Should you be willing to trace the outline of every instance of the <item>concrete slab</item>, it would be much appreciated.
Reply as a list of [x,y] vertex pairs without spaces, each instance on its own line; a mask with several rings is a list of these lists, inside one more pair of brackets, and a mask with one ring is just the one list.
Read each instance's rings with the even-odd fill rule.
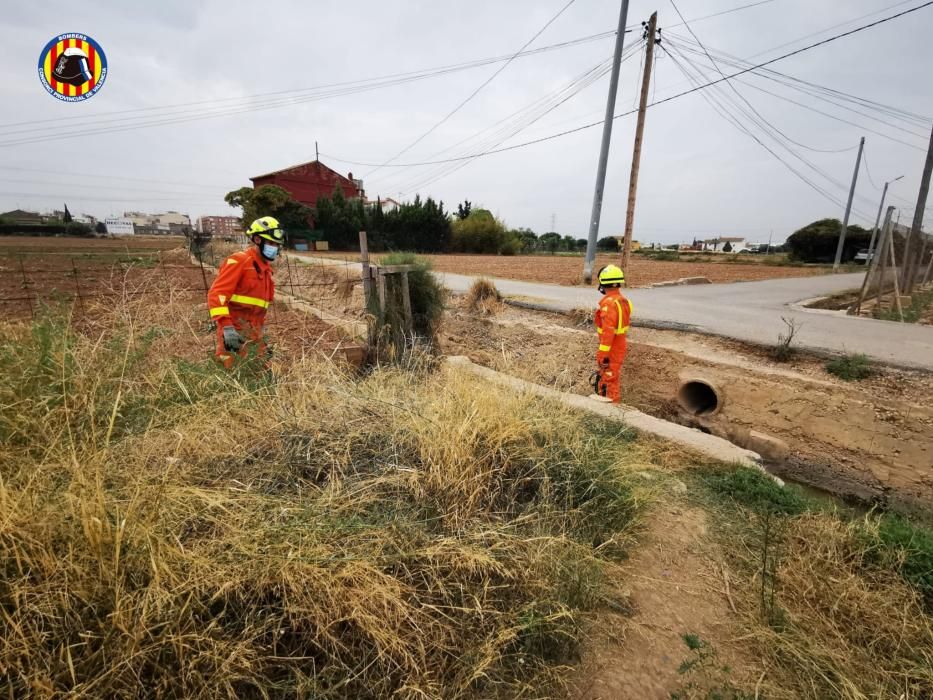
[[602,403],[580,395],[566,393],[519,379],[473,363],[465,356],[447,357],[448,364],[472,373],[494,383],[519,391],[531,393],[595,415],[627,425],[637,430],[678,444],[722,462],[732,463],[764,471],[760,454],[737,446],[721,438],[651,416],[624,405]]

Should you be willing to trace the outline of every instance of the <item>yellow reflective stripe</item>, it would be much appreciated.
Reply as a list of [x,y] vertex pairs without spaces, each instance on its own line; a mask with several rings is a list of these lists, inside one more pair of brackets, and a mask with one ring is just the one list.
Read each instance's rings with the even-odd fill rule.
[[241,295],[235,294],[230,297],[230,302],[240,303],[240,304],[257,306],[262,308],[266,308],[269,306],[269,302],[262,299]]
[[622,312],[622,308],[620,303],[618,299],[614,299],[614,303],[615,303],[617,307],[618,317],[618,324],[616,330],[616,334],[623,334],[627,328],[623,331],[622,320],[623,316]]
[[597,326],[596,331],[599,335],[600,334],[603,332],[603,329],[598,327]]
[[226,262],[227,265],[231,265],[238,264],[239,261],[233,258],[229,258]]
[[229,308],[224,306],[222,307],[216,307],[210,309],[210,317],[212,318],[218,316],[225,315],[229,315]]
[[611,350],[611,346],[607,345],[602,345],[601,343],[598,348],[600,352],[607,352]]
[[630,326],[624,326],[623,328],[617,331],[616,332],[617,335],[624,334],[628,333],[629,327]]

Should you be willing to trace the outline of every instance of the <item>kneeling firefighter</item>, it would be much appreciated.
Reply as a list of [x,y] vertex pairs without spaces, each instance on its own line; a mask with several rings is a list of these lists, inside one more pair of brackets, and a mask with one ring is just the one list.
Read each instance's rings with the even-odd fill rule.
[[230,256],[222,263],[219,272],[208,293],[208,306],[211,318],[216,322],[217,344],[216,357],[228,369],[233,366],[235,355],[245,357],[251,351],[261,358],[267,354],[263,336],[264,324],[267,310],[274,298],[274,286],[271,262],[275,260],[285,240],[285,234],[276,218],[267,216],[254,220],[247,232],[252,245]]
[[624,272],[616,265],[607,265],[598,272],[599,290],[604,296],[599,305],[594,318],[596,329],[599,339],[599,345],[596,355],[597,371],[594,386],[598,395],[616,403],[620,401],[621,368],[627,352],[627,337],[633,308],[631,302],[621,294],[620,288],[624,283]]

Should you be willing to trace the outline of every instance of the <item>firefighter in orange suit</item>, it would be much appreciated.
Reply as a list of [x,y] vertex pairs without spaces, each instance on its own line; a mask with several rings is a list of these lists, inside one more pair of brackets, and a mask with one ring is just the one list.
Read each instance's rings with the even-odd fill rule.
[[596,382],[597,394],[615,403],[620,401],[621,368],[627,352],[627,334],[630,324],[632,309],[632,303],[621,294],[620,288],[624,283],[624,272],[616,265],[609,265],[602,268],[598,273],[599,291],[604,295],[594,316],[596,329],[599,339],[599,345],[596,355],[598,378]]
[[244,357],[253,349],[257,356],[264,356],[266,351],[263,335],[264,324],[267,310],[274,298],[274,286],[271,262],[275,260],[284,242],[285,235],[277,219],[267,216],[254,221],[247,232],[252,244],[246,249],[233,254],[222,263],[219,272],[208,293],[208,306],[211,318],[216,322],[217,344],[216,357],[228,369],[233,366],[235,354]]

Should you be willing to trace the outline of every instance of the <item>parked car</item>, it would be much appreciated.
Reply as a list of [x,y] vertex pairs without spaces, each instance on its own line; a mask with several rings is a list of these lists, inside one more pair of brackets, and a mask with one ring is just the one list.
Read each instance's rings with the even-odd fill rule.
[[862,249],[857,252],[854,258],[855,262],[864,264],[868,264],[874,256],[874,251],[867,249]]

